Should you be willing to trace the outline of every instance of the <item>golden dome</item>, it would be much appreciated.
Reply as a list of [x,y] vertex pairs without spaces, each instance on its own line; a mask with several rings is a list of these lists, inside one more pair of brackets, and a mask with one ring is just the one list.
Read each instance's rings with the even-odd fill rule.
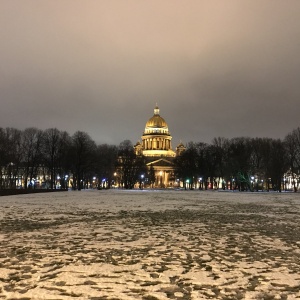
[[167,129],[168,127],[168,126],[165,120],[159,114],[159,109],[157,105],[156,106],[154,110],[154,114],[153,117],[150,118],[147,122],[145,127],[148,128],[163,128]]
[[151,117],[146,124],[146,127],[159,128],[164,128],[168,127],[167,123],[165,121],[162,117],[156,115],[152,117]]

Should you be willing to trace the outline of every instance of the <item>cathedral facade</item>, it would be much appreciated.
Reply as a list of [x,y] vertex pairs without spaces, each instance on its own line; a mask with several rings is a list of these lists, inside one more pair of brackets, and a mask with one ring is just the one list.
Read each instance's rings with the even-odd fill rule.
[[141,136],[142,141],[137,143],[134,147],[136,155],[142,155],[145,157],[148,170],[153,169],[155,174],[155,187],[165,188],[170,187],[176,187],[178,184],[175,178],[174,171],[174,158],[182,153],[185,149],[184,145],[181,143],[176,147],[176,151],[173,150],[171,142],[172,138],[167,124],[163,117],[161,117],[159,108],[157,105],[154,109],[154,114],[147,122],[142,137]]

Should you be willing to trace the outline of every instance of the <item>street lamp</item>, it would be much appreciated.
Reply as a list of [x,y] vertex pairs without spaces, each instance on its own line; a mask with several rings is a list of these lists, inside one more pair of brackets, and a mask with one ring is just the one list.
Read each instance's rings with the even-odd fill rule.
[[286,177],[284,176],[283,180],[284,182],[284,191],[286,191],[287,181]]
[[251,176],[251,186],[253,192],[254,189],[254,176]]
[[117,186],[117,172],[114,172],[113,177],[114,175],[114,185],[116,189]]
[[68,189],[68,177],[70,176],[66,175],[64,177],[65,187],[63,188]]
[[189,185],[190,181],[189,179],[186,179],[185,186],[185,190],[188,188],[186,187],[187,185],[189,189]]
[[269,193],[271,182],[272,184],[272,178],[268,178],[267,186],[267,190]]
[[140,189],[143,189],[143,184],[144,174],[141,174],[140,179]]
[[202,185],[202,177],[200,177],[199,180],[199,190],[203,188]]

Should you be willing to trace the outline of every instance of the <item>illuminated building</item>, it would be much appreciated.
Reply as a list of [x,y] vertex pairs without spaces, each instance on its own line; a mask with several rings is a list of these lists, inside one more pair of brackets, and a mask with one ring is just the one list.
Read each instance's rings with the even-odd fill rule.
[[136,155],[141,155],[145,156],[148,169],[152,166],[154,170],[155,174],[155,187],[171,187],[176,186],[176,181],[174,175],[174,158],[185,150],[184,144],[180,143],[176,149],[176,153],[172,148],[172,142],[171,144],[172,137],[169,131],[168,126],[164,118],[160,116],[160,111],[157,105],[154,110],[154,114],[147,122],[142,137],[142,142],[139,142],[134,146]]

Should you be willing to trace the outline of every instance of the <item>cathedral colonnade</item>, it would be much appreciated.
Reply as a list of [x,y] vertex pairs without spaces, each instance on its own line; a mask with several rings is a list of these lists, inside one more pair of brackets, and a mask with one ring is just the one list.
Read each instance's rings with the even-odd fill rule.
[[170,150],[171,148],[171,140],[166,138],[146,138],[148,139],[143,139],[142,145],[144,150],[156,150],[154,149],[161,150]]

